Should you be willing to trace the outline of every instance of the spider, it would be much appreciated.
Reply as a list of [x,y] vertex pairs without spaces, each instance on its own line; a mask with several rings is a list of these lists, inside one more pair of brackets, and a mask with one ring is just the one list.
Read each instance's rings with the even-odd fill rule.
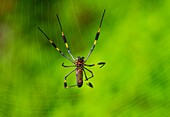
[[[85,57],[81,57],[79,56],[75,59],[72,54],[69,48],[66,38],[64,34],[60,20],[58,14],[56,14],[60,27],[62,36],[62,38],[68,51],[68,52],[72,59],[71,59],[64,54],[57,46],[47,35],[46,33],[45,35],[45,31],[44,33],[38,26],[38,28],[45,36],[52,45],[61,55],[74,64],[75,65],[71,65],[67,66],[63,64],[65,63],[62,63],[62,66],[66,68],[71,67],[75,67],[75,69],[74,69],[64,77],[64,88],[69,88],[74,87],[76,86],[80,88],[81,86],[82,88],[83,82],[83,74],[84,72],[86,84],[92,88],[93,88],[93,87],[92,83],[88,82],[89,79],[93,77],[94,77],[93,72],[87,68],[86,69],[86,65],[88,67],[92,67],[96,65],[100,65],[100,69],[101,68],[105,65],[105,62],[100,62],[96,64],[86,64],[87,61],[94,49],[99,37],[100,33],[100,31],[102,23],[105,13],[106,10],[104,9],[103,15],[102,15],[99,27],[95,37],[95,39],[92,47],[86,58]],[[75,70],[76,72],[76,80],[77,84],[68,86],[67,83],[67,79],[70,74],[74,72]],[[90,72],[91,76],[87,78],[86,71]]]

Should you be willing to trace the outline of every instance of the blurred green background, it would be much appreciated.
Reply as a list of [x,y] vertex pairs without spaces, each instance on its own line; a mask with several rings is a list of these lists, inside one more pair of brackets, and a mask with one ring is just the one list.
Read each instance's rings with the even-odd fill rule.
[[[170,0],[107,0],[103,1],[95,0],[82,0],[78,1],[74,0],[51,0],[47,1],[37,0],[0,0],[0,91],[0,117],[79,117],[142,117],[168,117],[170,114],[170,33]],[[106,9],[106,13],[104,18],[100,37],[95,49],[89,59],[87,63],[97,63],[105,60],[106,64],[103,68],[96,67],[90,68],[94,73],[94,78],[89,80],[95,85],[93,89],[84,84],[82,88],[63,89],[64,76],[73,68],[63,68],[60,64],[70,65],[71,63],[61,56],[50,44],[45,37],[37,28],[38,25],[58,46],[67,56],[69,56],[62,39],[60,30],[55,13],[58,13],[70,48],[74,56],[87,56],[88,53],[93,43],[95,35],[97,31],[102,14],[104,9]],[[75,84],[76,77],[74,72],[68,79],[68,84]]]

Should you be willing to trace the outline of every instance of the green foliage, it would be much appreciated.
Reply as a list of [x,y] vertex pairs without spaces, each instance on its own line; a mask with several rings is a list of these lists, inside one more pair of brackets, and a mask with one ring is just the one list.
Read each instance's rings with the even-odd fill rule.
[[[95,0],[77,1],[73,0],[69,1],[64,0],[60,1],[45,1],[31,0],[27,1],[19,0],[12,1],[2,1],[0,9],[0,62],[0,117],[60,117],[77,116],[85,117],[89,116],[98,117],[153,117],[168,117],[170,108],[170,57],[170,11],[169,7],[170,3],[168,0],[113,0],[105,0],[104,2]],[[67,56],[69,56],[62,39],[60,30],[55,13],[58,13],[70,48],[74,56],[87,56],[88,53],[93,43],[95,34],[96,34],[102,13],[105,8],[106,12],[101,29],[101,34],[94,50],[87,63],[97,63],[104,60],[107,64],[102,68],[96,67],[90,68],[94,73],[94,78],[90,79],[94,86],[93,90],[84,83],[83,88],[78,88],[64,89],[64,76],[72,70],[71,68],[66,69],[61,66],[63,62],[67,65],[72,64],[61,56],[50,44],[41,32],[37,28],[38,25],[58,46]],[[68,84],[74,84],[76,80],[75,72],[68,79]]]

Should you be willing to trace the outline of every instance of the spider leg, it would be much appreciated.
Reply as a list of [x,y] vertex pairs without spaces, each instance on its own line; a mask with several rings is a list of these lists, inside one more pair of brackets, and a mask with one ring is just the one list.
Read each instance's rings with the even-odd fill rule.
[[65,63],[62,63],[62,66],[66,68],[69,67],[76,67],[76,65],[71,65],[67,66],[63,64]]
[[96,64],[89,64],[91,65],[85,64],[83,65],[85,66],[92,67],[98,65],[100,65],[100,69],[101,68],[107,63],[103,62],[100,62]]
[[67,86],[67,77],[77,69],[75,69],[73,70],[64,77],[64,88],[68,88],[73,87],[78,85],[75,85]]
[[62,35],[62,38],[68,51],[68,52],[72,58],[74,61],[75,59],[72,54],[68,46],[68,44],[66,38],[64,34],[60,20],[58,14],[56,14],[60,27]]
[[44,32],[38,27],[39,30],[45,35],[48,40],[52,45],[60,54],[73,63],[74,63],[73,60],[72,60],[64,54],[63,53],[57,46],[45,33],[46,32]]
[[86,81],[91,78],[94,77],[93,72],[90,70],[84,67],[83,68],[85,69],[92,74],[91,75],[89,78],[86,78]]
[[104,16],[106,10],[104,8],[104,10],[100,23],[98,30],[96,34],[94,42],[92,47],[89,53],[86,58],[85,62],[86,62],[93,51],[98,40],[100,33],[100,31],[102,23]]
[[85,80],[87,85],[91,87],[92,89],[93,87],[92,83],[88,82],[89,77],[88,79],[85,71],[83,68],[83,71],[85,75],[86,80]]

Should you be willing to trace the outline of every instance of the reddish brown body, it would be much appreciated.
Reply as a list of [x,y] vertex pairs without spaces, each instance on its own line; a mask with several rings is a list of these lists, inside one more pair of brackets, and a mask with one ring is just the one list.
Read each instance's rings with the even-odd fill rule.
[[84,57],[80,58],[79,56],[76,62],[76,66],[77,66],[76,70],[76,74],[77,86],[80,87],[83,85],[83,71],[84,61]]
[[81,68],[77,68],[76,70],[76,74],[77,86],[80,87],[83,85],[83,69]]

